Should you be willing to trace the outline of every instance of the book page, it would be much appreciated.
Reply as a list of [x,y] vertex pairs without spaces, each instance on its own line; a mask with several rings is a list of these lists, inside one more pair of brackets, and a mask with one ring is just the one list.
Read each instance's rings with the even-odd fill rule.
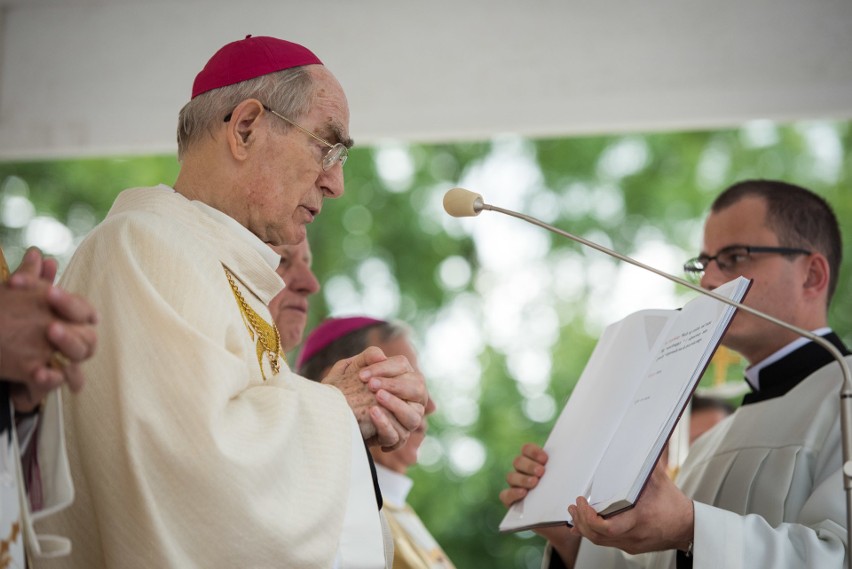
[[[600,512],[605,512],[610,505],[625,500],[633,504],[637,498],[679,416],[718,344],[719,339],[733,315],[734,309],[728,305],[706,296],[699,296],[687,303],[667,331],[665,340],[649,366],[625,414],[618,431],[611,441],[599,465],[590,494],[590,503]],[[733,281],[715,291],[729,297],[736,293],[741,282]]]
[[549,522],[570,520],[567,508],[578,496],[587,494],[599,460],[619,425],[619,420],[633,403],[636,391],[645,375],[636,371],[646,369],[658,352],[666,330],[678,312],[673,310],[648,310],[635,313],[606,328],[594,350],[571,396],[559,417],[544,447],[549,456],[547,471],[537,487],[529,492],[525,499],[512,506],[500,526],[503,531]]

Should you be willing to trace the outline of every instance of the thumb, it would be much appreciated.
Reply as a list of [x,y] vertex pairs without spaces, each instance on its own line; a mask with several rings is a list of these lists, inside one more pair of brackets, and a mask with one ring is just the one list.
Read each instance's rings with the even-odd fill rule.
[[43,259],[40,251],[34,247],[30,247],[26,252],[20,264],[11,277],[11,282],[13,286],[26,286],[34,284],[41,278],[43,269]]
[[387,359],[382,350],[375,346],[371,346],[355,356],[337,361],[328,372],[327,376],[343,375],[349,373],[357,372],[369,366]]
[[348,359],[347,361],[352,365],[359,369],[361,369],[388,359],[387,357],[381,349],[375,346],[370,346],[359,354]]
[[363,357],[364,367],[387,360],[388,358],[381,349],[376,346],[371,346],[355,357]]

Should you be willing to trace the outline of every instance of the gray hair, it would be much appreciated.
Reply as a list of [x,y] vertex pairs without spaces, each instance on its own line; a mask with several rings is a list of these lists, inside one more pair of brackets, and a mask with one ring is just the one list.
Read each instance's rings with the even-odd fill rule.
[[[313,96],[313,80],[310,72],[304,65],[268,74],[241,82],[215,89],[199,95],[186,104],[180,111],[177,131],[178,159],[182,158],[191,145],[197,142],[205,133],[210,134],[238,104],[247,99],[254,98],[285,116],[297,120],[308,112]],[[290,126],[284,121],[275,121],[275,128],[286,129]]]

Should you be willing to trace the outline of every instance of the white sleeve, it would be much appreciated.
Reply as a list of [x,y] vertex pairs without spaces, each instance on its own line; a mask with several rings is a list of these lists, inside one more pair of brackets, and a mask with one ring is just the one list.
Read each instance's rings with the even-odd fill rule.
[[838,489],[843,488],[839,471],[816,488],[801,511],[799,523],[783,523],[773,528],[763,517],[756,515],[741,515],[695,501],[695,528],[693,552],[694,569],[708,569],[718,567],[733,569],[755,567],[755,560],[760,560],[759,565],[762,569],[786,569],[796,567],[818,567],[822,569],[845,568],[845,552],[846,530],[841,520],[845,519],[845,502],[838,499]]

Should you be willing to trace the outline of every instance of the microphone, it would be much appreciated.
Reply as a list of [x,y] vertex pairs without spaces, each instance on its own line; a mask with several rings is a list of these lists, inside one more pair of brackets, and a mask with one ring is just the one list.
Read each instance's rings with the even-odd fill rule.
[[[443,202],[445,211],[453,217],[475,217],[484,210],[494,211],[520,219],[634,265],[702,294],[708,296],[793,332],[814,342],[826,349],[837,361],[841,368],[843,379],[840,395],[844,489],[846,493],[847,527],[847,544],[852,544],[852,378],[848,364],[838,349],[828,341],[810,331],[798,327],[690,282],[650,266],[598,244],[550,225],[542,221],[527,215],[495,206],[486,203],[481,195],[462,188],[457,187],[446,192]],[[852,555],[847,554],[848,567],[852,569]]]
[[443,201],[444,208],[447,213],[454,217],[468,217],[477,216],[482,210],[485,205],[481,195],[459,187],[449,190],[445,195]]

